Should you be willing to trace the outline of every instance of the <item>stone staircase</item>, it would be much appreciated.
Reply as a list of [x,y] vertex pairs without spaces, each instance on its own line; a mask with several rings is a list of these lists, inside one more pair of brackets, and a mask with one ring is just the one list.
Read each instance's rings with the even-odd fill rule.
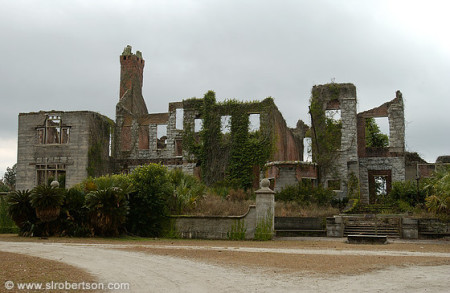
[[362,215],[358,216],[354,216],[346,216],[344,219],[344,236],[346,237],[349,235],[382,235],[387,236],[390,238],[401,238],[401,217],[394,217],[374,215]]

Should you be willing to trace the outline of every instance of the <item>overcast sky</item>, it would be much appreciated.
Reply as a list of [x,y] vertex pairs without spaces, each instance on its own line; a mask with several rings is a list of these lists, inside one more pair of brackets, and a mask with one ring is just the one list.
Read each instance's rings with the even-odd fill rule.
[[368,110],[394,98],[396,89],[402,91],[405,102],[407,151],[416,151],[429,162],[434,162],[438,155],[450,154],[450,39],[448,35],[450,6],[448,1],[414,1],[312,0],[308,1],[268,0],[202,0],[178,1],[164,0],[134,1],[126,0],[82,1],[46,0],[0,0],[0,54],[2,61],[0,68],[1,113],[0,118],[0,178],[7,167],[15,164],[17,155],[17,122],[19,113],[43,110],[87,110],[96,111],[114,119],[116,104],[119,98],[120,55],[127,44],[141,51],[145,60],[143,95],[150,113],[167,112],[169,102],[195,97],[201,97],[209,90],[215,90],[217,99],[261,100],[271,95],[290,127],[294,127],[299,118],[309,124],[308,109],[311,87],[316,84],[352,82],[357,87],[358,111]]

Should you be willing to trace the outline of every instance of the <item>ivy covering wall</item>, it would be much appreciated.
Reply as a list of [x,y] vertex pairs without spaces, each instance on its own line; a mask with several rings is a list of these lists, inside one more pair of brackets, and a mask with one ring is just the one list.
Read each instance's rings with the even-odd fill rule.
[[312,141],[313,161],[320,166],[320,173],[323,175],[333,172],[333,163],[335,160],[336,152],[341,148],[342,125],[342,121],[331,118],[326,116],[326,107],[328,103],[338,102],[339,100],[340,89],[339,84],[332,83],[319,87],[313,87],[310,102],[310,112],[312,123],[312,132],[311,130]]
[[[199,133],[195,133],[193,122],[186,123],[183,141],[183,148],[187,150],[201,166],[202,179],[206,184],[211,185],[224,180],[233,185],[244,189],[251,188],[258,173],[253,170],[262,168],[275,152],[275,133],[272,121],[274,113],[277,109],[271,97],[259,102],[242,102],[231,99],[221,103],[216,102],[215,93],[209,90],[202,99],[191,99],[182,101],[185,111],[197,112],[197,117],[203,119],[203,128]],[[253,113],[260,113],[260,129],[249,133],[249,115]],[[230,133],[221,133],[221,116],[231,116]]]

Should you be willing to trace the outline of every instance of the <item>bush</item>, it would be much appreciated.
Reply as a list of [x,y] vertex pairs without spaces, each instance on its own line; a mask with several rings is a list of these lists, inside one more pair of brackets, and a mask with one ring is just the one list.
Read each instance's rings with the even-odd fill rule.
[[431,179],[429,183],[426,187],[427,191],[426,206],[428,210],[433,212],[437,215],[448,220],[450,217],[450,168],[448,167],[437,171]]
[[296,185],[287,186],[280,191],[275,194],[275,199],[278,201],[282,201],[286,202],[293,201],[297,203],[302,206],[306,206],[311,204],[315,204],[319,206],[329,206],[334,198],[335,194],[332,190],[324,188],[320,186],[316,187],[309,183],[300,182]]
[[389,204],[395,205],[401,201],[403,206],[405,206],[405,203],[412,207],[416,206],[417,204],[421,204],[425,202],[426,191],[423,183],[419,185],[419,191],[416,182],[410,181],[406,181],[404,182],[394,182],[392,188],[391,192],[387,195],[383,201],[384,203]]
[[35,211],[31,205],[30,201],[30,197],[31,193],[29,190],[18,190],[11,193],[6,197],[6,201],[8,205],[8,213],[11,218],[15,223],[17,227],[19,227],[21,235],[27,232],[28,223],[35,223],[37,220],[35,213]]
[[64,189],[59,188],[45,185],[39,185],[31,191],[30,199],[31,205],[36,211],[36,216],[43,222],[49,222],[53,221],[57,219],[60,213],[60,208],[64,201]]
[[123,230],[128,210],[128,203],[126,199],[126,195],[124,191],[118,187],[109,187],[90,192],[86,197],[86,206],[89,210],[89,215],[90,223],[92,224],[96,234],[104,236],[118,236]]
[[127,224],[128,231],[139,236],[159,236],[164,226],[164,222],[167,218],[168,212],[168,203],[173,194],[173,190],[166,167],[156,164],[148,164],[150,165],[141,166],[135,169],[130,176],[131,181],[134,187],[135,192],[131,193],[129,197],[130,211]]
[[184,211],[191,208],[197,204],[197,201],[201,199],[204,195],[206,191],[206,186],[193,176],[183,173],[181,169],[174,169],[169,172],[168,176],[170,181],[172,185],[173,193],[168,202],[170,212],[176,214],[180,214]]
[[85,205],[86,201],[86,197],[84,192],[77,188],[70,188],[66,193],[65,201],[62,207],[60,220],[61,222],[61,234],[63,235],[79,237],[89,236],[91,234],[89,226],[88,217],[88,209]]

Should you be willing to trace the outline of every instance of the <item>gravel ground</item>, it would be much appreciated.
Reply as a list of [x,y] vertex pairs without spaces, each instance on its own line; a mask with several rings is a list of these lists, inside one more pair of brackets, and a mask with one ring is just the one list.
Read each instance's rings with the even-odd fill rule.
[[[60,261],[84,269],[102,282],[129,282],[132,290],[124,292],[315,292],[342,292],[346,291],[375,292],[401,290],[411,292],[447,292],[450,287],[450,245],[446,242],[414,242],[374,246],[370,245],[350,245],[337,241],[324,241],[310,240],[257,242],[203,241],[158,241],[128,242],[111,241],[107,243],[72,241],[72,243],[60,243],[51,239],[47,241],[18,242],[8,238],[8,241],[0,241],[0,251],[15,252]],[[406,249],[399,249],[402,244]]]

